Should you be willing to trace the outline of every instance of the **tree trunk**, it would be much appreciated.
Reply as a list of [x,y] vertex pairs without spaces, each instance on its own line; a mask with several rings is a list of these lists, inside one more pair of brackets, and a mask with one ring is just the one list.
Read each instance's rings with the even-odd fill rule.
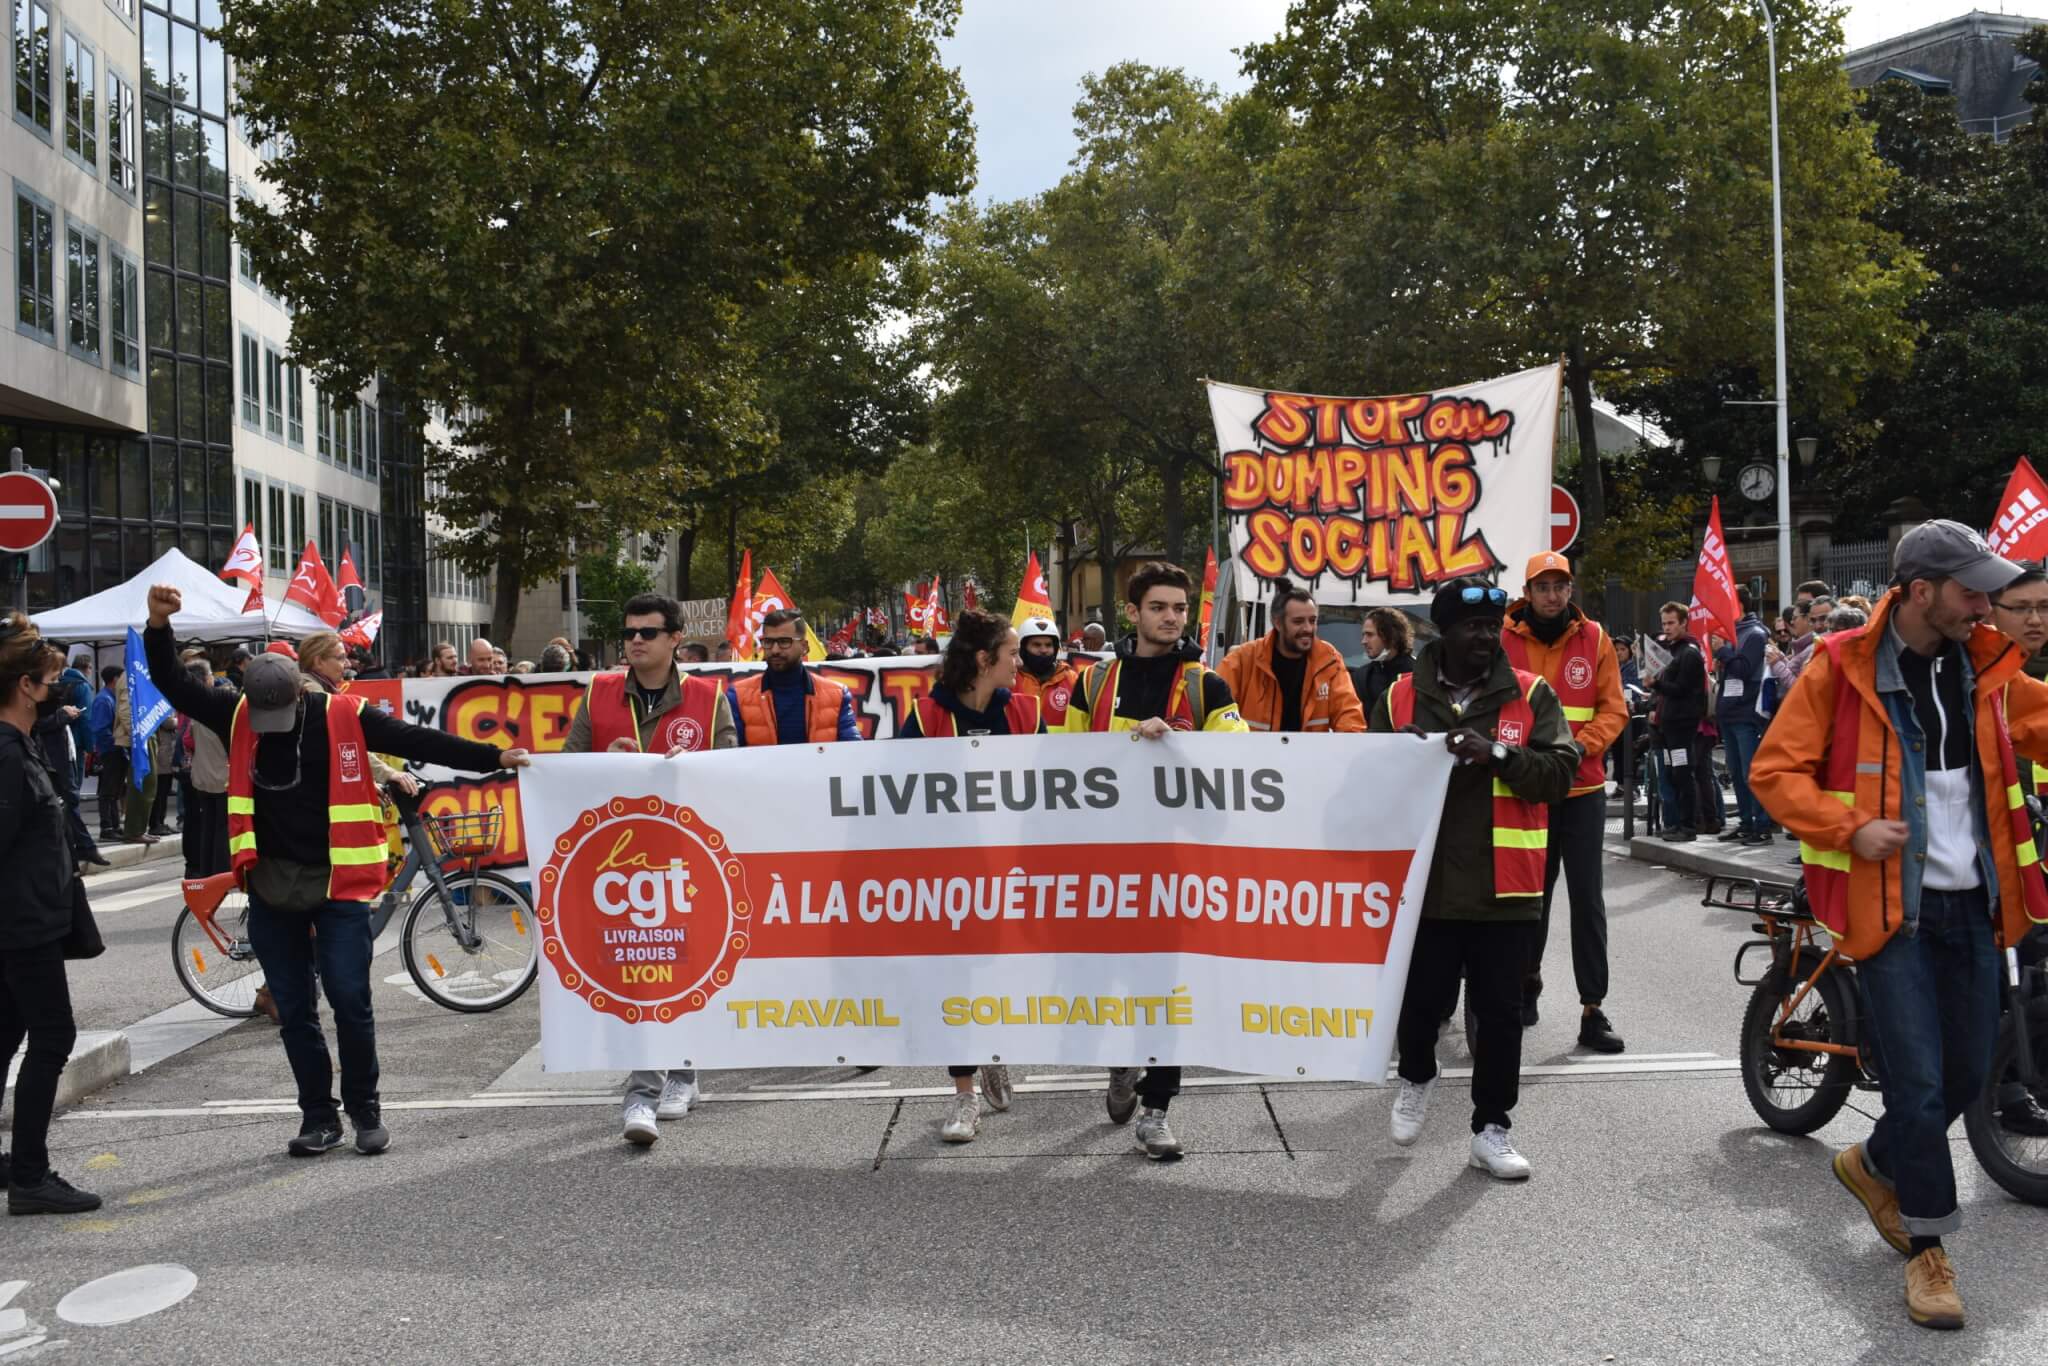
[[680,601],[689,601],[692,597],[692,560],[699,531],[698,524],[694,521],[677,528],[675,594]]
[[500,541],[495,572],[492,630],[494,640],[499,643],[510,642],[516,628],[522,588],[518,539],[509,537]]
[[1161,468],[1161,479],[1164,504],[1164,535],[1166,558],[1169,563],[1182,564],[1185,534],[1185,509],[1183,505],[1183,488],[1187,457],[1176,455],[1167,460]]
[[[1603,471],[1601,467],[1592,394],[1592,375],[1587,363],[1583,342],[1574,339],[1568,352],[1564,379],[1572,400],[1578,444],[1581,525],[1578,542],[1582,546],[1590,544],[1601,528],[1605,517]],[[1603,606],[1604,584],[1582,584],[1577,594],[1582,607],[1588,614],[1597,618]]]
[[1119,632],[1114,606],[1117,591],[1116,572],[1118,558],[1116,548],[1117,520],[1113,511],[1104,511],[1097,518],[1097,540],[1095,555],[1101,579],[1099,608],[1102,623],[1111,644],[1118,638]]

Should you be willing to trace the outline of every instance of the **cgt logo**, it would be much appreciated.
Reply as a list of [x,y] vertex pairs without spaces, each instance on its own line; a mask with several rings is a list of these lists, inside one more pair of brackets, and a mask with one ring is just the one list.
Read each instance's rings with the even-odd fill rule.
[[1565,674],[1568,685],[1574,689],[1585,689],[1592,684],[1592,665],[1583,657],[1574,657],[1567,664]]
[[741,864],[719,832],[705,825],[692,809],[651,798],[618,798],[586,811],[556,841],[539,873],[537,915],[542,927],[544,955],[563,988],[582,996],[591,1008],[635,1024],[643,1020],[666,1021],[700,1010],[727,984],[751,943],[752,909]]
[[1524,742],[1524,730],[1522,722],[1517,719],[1504,719],[1498,725],[1496,738],[1502,743],[1513,746],[1521,746]]

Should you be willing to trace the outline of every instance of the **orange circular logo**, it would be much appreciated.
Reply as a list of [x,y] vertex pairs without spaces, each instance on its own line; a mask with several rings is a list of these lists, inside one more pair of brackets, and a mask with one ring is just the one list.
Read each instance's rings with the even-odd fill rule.
[[582,813],[556,840],[538,876],[537,903],[545,957],[564,987],[582,996],[591,1007],[633,1023],[644,1020],[667,1021],[700,1009],[727,984],[751,942],[751,907],[741,863],[718,831],[707,826],[693,809],[651,798],[617,798]]

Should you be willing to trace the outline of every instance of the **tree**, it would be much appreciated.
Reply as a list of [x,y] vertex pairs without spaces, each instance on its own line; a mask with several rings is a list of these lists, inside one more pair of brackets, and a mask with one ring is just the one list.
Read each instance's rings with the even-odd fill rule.
[[622,556],[619,541],[615,538],[603,547],[582,552],[578,558],[577,589],[585,636],[601,642],[616,643],[622,639],[624,603],[637,594],[655,591],[655,579],[647,565]]
[[[854,261],[893,262],[914,248],[932,197],[962,191],[972,166],[965,92],[936,52],[958,13],[956,0],[823,6],[798,0],[716,0],[686,5],[627,0],[573,6],[530,0],[422,7],[397,0],[225,0],[222,40],[237,63],[241,113],[255,139],[280,136],[283,153],[264,168],[277,205],[241,200],[237,228],[263,275],[295,305],[293,353],[341,392],[388,374],[423,404],[458,414],[455,448],[435,451],[448,491],[435,508],[455,527],[454,554],[472,572],[496,571],[495,635],[510,635],[523,582],[561,569],[578,504],[597,500],[620,531],[659,525],[662,491],[730,476],[731,462],[705,469],[674,431],[766,428],[751,316]],[[750,442],[720,437],[728,453]]]
[[[1441,383],[1560,355],[1580,432],[1593,433],[1592,391],[1603,383],[1729,368],[1768,375],[1772,344],[1769,121],[1764,37],[1749,6],[1685,6],[1662,0],[1300,0],[1279,37],[1248,54],[1258,94],[1286,110],[1301,132],[1278,167],[1294,217],[1295,296],[1317,301],[1312,326],[1302,327],[1322,375],[1342,366],[1388,379],[1381,391]],[[1824,414],[1846,411],[1871,379],[1904,369],[1914,333],[1902,310],[1926,278],[1915,256],[1870,217],[1890,178],[1852,112],[1834,11],[1810,0],[1779,0],[1777,46],[1782,113],[1792,389]],[[1606,511],[1602,461],[1591,447],[1579,470],[1587,535],[1597,536]]]

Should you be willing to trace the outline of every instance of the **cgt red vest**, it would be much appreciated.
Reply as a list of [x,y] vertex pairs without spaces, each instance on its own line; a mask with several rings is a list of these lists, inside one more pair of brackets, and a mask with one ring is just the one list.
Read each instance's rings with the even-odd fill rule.
[[[1492,780],[1494,873],[1496,897],[1541,897],[1544,888],[1547,841],[1548,805],[1519,799],[1497,775]],[[1521,694],[1501,706],[1492,738],[1511,745],[1525,744],[1534,727],[1534,711],[1528,699],[1541,676],[1517,668],[1514,673]],[[1397,730],[1412,724],[1415,708],[1413,674],[1399,676],[1388,691],[1390,721]]]
[[[922,734],[928,738],[953,737],[959,734],[956,716],[931,696],[917,698],[914,706]],[[1029,735],[1038,733],[1042,715],[1040,699],[1013,690],[1004,711],[1010,735]]]
[[1067,707],[1078,681],[1079,674],[1072,666],[1063,662],[1056,667],[1050,676],[1041,682],[1037,677],[1020,668],[1013,691],[1034,696],[1043,702],[1047,724],[1056,728],[1063,723]]
[[[1586,618],[1568,634],[1558,678],[1546,680],[1558,696],[1573,739],[1597,716],[1597,674],[1602,644],[1601,626]],[[1605,789],[1604,755],[1586,753],[1573,777],[1572,796]],[[1532,673],[1525,640],[1518,632],[1503,630],[1502,639],[1510,664],[1520,673]]]
[[[2021,872],[2023,902],[2028,919],[2036,923],[2048,922],[2048,881],[2044,881],[2019,765],[2006,720],[2005,695],[2001,690],[1992,703],[2000,761],[2001,779],[2017,864]],[[1836,665],[1833,721],[1821,780],[1824,794],[1854,808],[1859,748],[1866,707],[1839,663],[1839,649],[1853,632],[1822,637],[1815,649],[1827,649]],[[1829,851],[1801,840],[1800,855],[1810,908],[1817,921],[1838,939],[1847,933],[1852,856],[1848,851]]]
[[[386,886],[386,835],[381,819],[381,798],[370,772],[369,754],[359,714],[362,700],[315,691],[305,694],[301,705],[324,708],[329,748],[327,811],[329,823],[329,881],[326,895],[334,901],[374,901]],[[247,700],[238,701],[231,725],[227,805],[231,867],[244,883],[259,857],[253,820],[256,735],[247,720]]]
[[[774,703],[765,686],[765,673],[755,673],[742,678],[733,688],[748,747],[779,744]],[[838,740],[838,720],[845,695],[844,686],[812,673],[810,680],[812,688],[807,700],[806,740],[817,743],[832,742]]]
[[[1082,676],[1079,686],[1083,702],[1089,711],[1092,731],[1107,732],[1115,729],[1121,658],[1112,658],[1090,667]],[[1203,717],[1197,713],[1202,693],[1203,665],[1185,660],[1178,668],[1162,718],[1174,730],[1195,732],[1203,729]]]
[[678,706],[657,719],[651,734],[642,735],[639,698],[628,689],[629,671],[616,671],[593,676],[584,703],[591,722],[591,752],[605,752],[616,739],[631,739],[636,750],[664,754],[678,747],[691,752],[710,750],[720,688],[712,679],[678,672],[680,695]]

